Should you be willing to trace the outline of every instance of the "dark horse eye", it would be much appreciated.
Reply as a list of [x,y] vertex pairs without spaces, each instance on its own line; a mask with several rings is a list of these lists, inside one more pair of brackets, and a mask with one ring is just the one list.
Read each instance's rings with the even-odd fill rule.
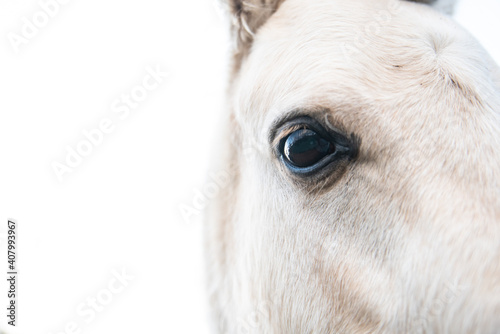
[[307,129],[299,129],[290,134],[286,139],[283,148],[284,157],[292,166],[299,168],[305,168],[313,166],[329,155],[335,153],[336,149],[335,145],[324,138],[314,131]]
[[322,177],[344,166],[346,162],[355,159],[357,156],[359,141],[352,133],[350,139],[337,128],[330,127],[326,127],[320,122],[309,116],[301,116],[287,121],[276,127],[270,135],[277,156],[281,163],[291,172],[295,175],[306,178],[309,177]]

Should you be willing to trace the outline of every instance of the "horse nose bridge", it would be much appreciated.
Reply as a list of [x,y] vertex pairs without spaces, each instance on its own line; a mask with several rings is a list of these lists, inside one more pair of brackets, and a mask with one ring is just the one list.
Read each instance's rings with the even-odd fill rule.
[[446,225],[461,225],[466,229],[472,229],[482,226],[495,226],[500,229],[500,178],[496,178],[498,167],[493,167],[487,163],[483,164],[469,161],[470,157],[464,156],[454,162],[442,158],[422,164],[409,176],[402,177],[395,180],[394,186],[401,190],[405,195],[406,200],[411,202],[410,207],[419,208],[418,212],[414,210],[412,212],[418,213],[421,219],[425,219],[429,221],[439,221]]
[[[453,216],[466,217],[470,215],[482,220],[488,221],[492,224],[500,224],[500,161],[497,156],[498,148],[490,133],[476,134],[464,130],[457,136],[451,136],[452,140],[445,143],[440,148],[437,144],[426,154],[419,154],[420,157],[424,157],[418,167],[421,172],[419,178],[424,190],[433,194],[432,199],[443,208],[453,208]],[[421,182],[425,178],[424,174],[428,176],[427,181]]]
[[479,224],[496,225],[500,224],[500,207],[498,191],[486,185],[479,182],[472,182],[465,184],[456,184],[455,189],[451,188],[442,188],[442,200],[437,202],[441,208],[457,221],[464,221],[469,223],[473,226],[478,226]]

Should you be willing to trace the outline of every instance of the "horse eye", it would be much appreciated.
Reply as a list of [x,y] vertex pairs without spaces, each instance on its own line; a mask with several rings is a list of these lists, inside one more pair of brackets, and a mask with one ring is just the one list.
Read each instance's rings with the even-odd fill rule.
[[309,129],[299,129],[290,134],[286,139],[283,146],[283,158],[293,166],[300,169],[312,167],[322,160],[325,157],[335,153],[336,149],[335,145],[324,138],[314,131]]

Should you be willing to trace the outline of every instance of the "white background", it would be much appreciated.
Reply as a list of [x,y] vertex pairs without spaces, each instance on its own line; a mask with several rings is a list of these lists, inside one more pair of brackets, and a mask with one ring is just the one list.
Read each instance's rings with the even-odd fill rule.
[[[228,69],[228,35],[219,8],[210,0],[172,1],[134,0],[70,0],[17,54],[6,37],[9,32],[19,33],[23,24],[22,17],[30,18],[41,9],[36,0],[0,0],[0,158],[0,232],[5,233],[6,218],[16,218],[19,225],[19,294],[18,327],[7,329],[5,311],[0,311],[0,328],[10,333],[65,333],[65,326],[74,321],[86,333],[208,333],[208,310],[205,299],[201,216],[192,216],[187,222],[180,214],[179,205],[192,205],[196,191],[202,189],[206,179],[213,139],[223,106],[224,90]],[[498,42],[500,0],[462,0],[456,18],[477,36],[495,58],[500,61],[500,48]],[[54,161],[64,163],[67,146],[75,148],[84,138],[82,131],[97,128],[101,119],[112,118],[115,127],[82,163],[59,182],[51,166]],[[111,109],[112,102],[143,82],[147,66],[168,70],[170,76],[122,121]],[[112,271],[124,269],[134,278],[122,292],[112,295],[112,299],[90,324],[75,311],[81,303],[104,292],[113,276]],[[0,307],[5,310],[7,288],[5,280],[0,281]],[[0,261],[5,264],[5,240],[1,237]]]

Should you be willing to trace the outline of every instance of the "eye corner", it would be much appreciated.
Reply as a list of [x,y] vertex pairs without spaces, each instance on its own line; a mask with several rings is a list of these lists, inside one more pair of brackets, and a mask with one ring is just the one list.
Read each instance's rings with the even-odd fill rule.
[[352,132],[349,136],[348,142],[350,147],[349,148],[350,152],[349,157],[350,160],[354,160],[358,158],[360,152],[361,142],[362,142],[360,137],[353,133]]

